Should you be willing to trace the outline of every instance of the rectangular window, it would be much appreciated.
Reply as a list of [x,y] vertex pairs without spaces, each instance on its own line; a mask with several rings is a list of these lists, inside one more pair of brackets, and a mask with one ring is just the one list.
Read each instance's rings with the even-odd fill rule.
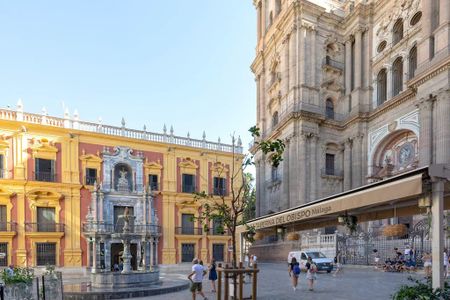
[[0,179],[6,177],[5,174],[4,164],[5,165],[4,159],[4,155],[2,154],[0,154]]
[[94,185],[97,180],[97,169],[93,168],[86,168],[86,177],[85,184],[88,185]]
[[36,158],[35,161],[35,180],[40,181],[51,182],[55,182],[55,161],[46,159]]
[[159,190],[158,181],[158,175],[150,174],[148,176],[148,183],[151,191],[157,191]]
[[214,219],[213,222],[213,235],[223,235],[224,233],[224,229],[222,220]]
[[194,215],[192,214],[182,214],[182,234],[194,234]]
[[55,208],[42,207],[38,207],[37,210],[37,231],[42,232],[55,232],[56,230],[55,217]]
[[214,189],[213,194],[216,195],[221,196],[225,196],[226,194],[226,179],[224,178],[218,177],[214,177],[213,182],[214,180]]
[[186,174],[182,174],[182,192],[185,193],[192,193],[196,191],[195,184],[195,175]]
[[5,205],[0,205],[0,231],[7,231],[7,206]]
[[335,175],[335,156],[336,155],[327,153],[326,156],[326,175]]
[[0,265],[1,267],[5,267],[8,266],[8,243],[0,243],[0,252],[2,255],[0,259]]
[[213,244],[213,257],[216,261],[217,262],[223,262],[224,260],[224,253],[225,245],[223,244]]
[[36,243],[36,262],[37,266],[44,266],[51,265],[55,266],[56,264],[56,243]]

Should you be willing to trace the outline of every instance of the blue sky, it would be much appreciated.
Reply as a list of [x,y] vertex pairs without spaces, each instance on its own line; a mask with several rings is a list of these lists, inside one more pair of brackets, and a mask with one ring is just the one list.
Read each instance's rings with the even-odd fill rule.
[[216,140],[220,135],[223,142],[229,142],[231,133],[241,134],[246,146],[250,139],[247,129],[255,123],[255,82],[249,67],[255,54],[256,16],[251,0],[182,0],[160,1],[154,0],[90,1],[15,1],[0,1],[0,107],[15,107],[18,97],[23,99],[25,111],[39,113],[45,105],[50,115],[63,116],[62,102],[71,110],[78,109],[81,120],[96,121],[101,116],[104,124],[119,125],[122,117],[126,119],[127,127],[141,129],[145,123],[149,131],[161,132],[164,124],[175,126],[175,134],[185,136],[189,130],[192,138],[200,138],[204,129],[209,140]]

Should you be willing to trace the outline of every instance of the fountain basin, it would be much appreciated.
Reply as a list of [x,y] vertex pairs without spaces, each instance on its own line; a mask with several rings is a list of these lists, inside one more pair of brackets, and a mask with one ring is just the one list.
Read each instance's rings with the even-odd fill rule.
[[92,287],[99,288],[118,288],[138,286],[146,286],[159,283],[159,270],[154,271],[134,271],[130,273],[111,272],[93,273],[91,275],[91,283]]

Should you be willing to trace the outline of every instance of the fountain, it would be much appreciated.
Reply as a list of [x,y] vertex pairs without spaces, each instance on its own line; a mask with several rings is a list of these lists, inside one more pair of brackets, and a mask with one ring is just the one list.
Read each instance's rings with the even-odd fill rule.
[[123,227],[122,232],[111,233],[111,238],[121,240],[123,245],[122,257],[123,264],[123,268],[121,272],[95,272],[91,274],[91,282],[93,287],[99,288],[108,287],[110,288],[125,287],[129,288],[135,286],[146,286],[159,283],[159,271],[157,267],[152,266],[149,271],[148,266],[144,266],[144,270],[133,271],[131,264],[132,256],[130,250],[130,245],[131,241],[142,238],[142,233],[135,233],[134,226],[134,222],[135,216],[131,215],[127,206],[123,215],[118,216],[118,220],[123,220]]

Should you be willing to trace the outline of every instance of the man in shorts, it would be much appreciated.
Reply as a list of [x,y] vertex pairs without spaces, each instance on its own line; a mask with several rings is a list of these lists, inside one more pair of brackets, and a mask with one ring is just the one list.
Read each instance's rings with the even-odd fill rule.
[[194,259],[193,262],[192,271],[188,276],[188,278],[191,282],[191,286],[190,290],[192,294],[192,299],[195,300],[196,298],[196,292],[197,292],[206,300],[208,300],[207,299],[202,291],[202,286],[203,276],[207,273],[203,266],[199,264],[199,263],[198,259]]

